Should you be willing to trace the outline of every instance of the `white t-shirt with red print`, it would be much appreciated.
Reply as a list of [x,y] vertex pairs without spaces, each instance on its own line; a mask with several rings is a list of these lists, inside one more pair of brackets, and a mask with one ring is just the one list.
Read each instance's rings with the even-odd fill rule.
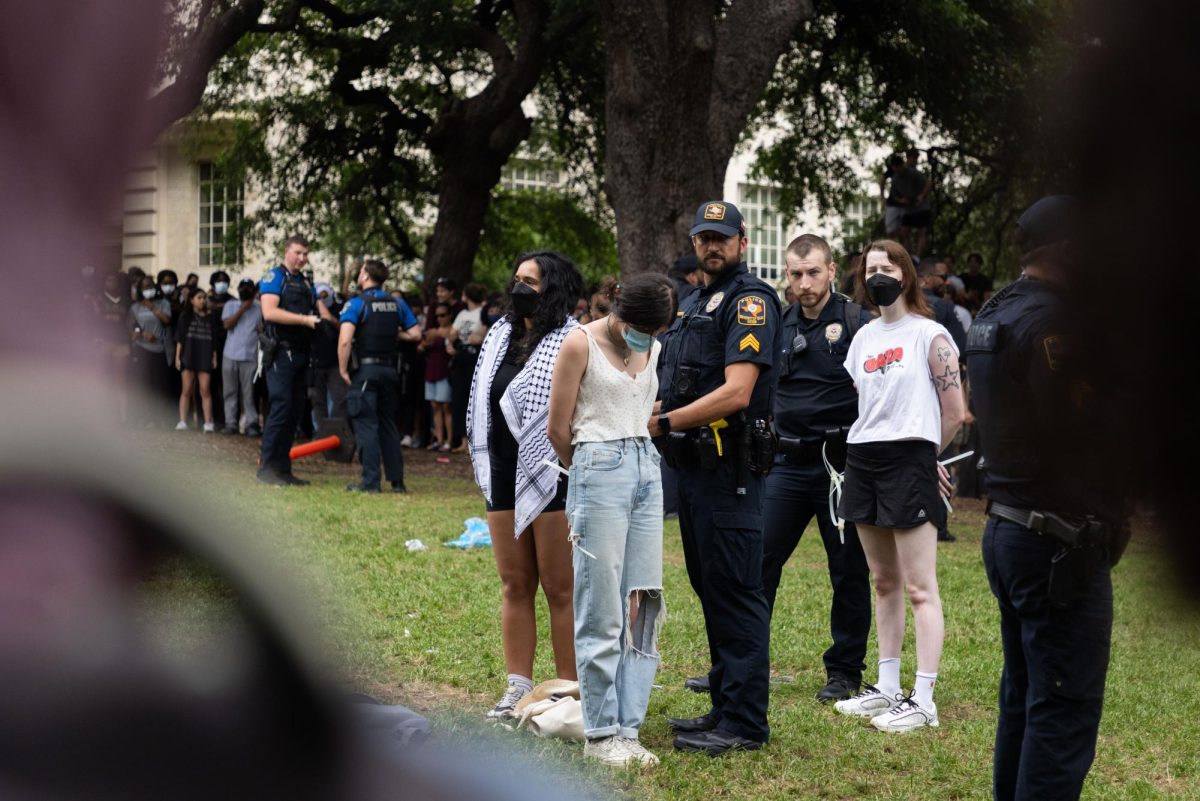
[[928,360],[931,344],[940,334],[949,348],[958,353],[952,338],[943,326],[920,315],[910,314],[897,322],[889,324],[877,319],[860,330],[852,341],[844,366],[854,381],[858,392],[858,418],[846,438],[850,444],[917,439],[930,441],[940,448],[941,438],[941,408]]

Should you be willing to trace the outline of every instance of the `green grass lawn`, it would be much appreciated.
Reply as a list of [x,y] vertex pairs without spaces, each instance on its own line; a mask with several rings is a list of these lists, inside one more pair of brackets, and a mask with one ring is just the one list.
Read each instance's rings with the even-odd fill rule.
[[[611,773],[583,764],[580,747],[516,735],[532,752],[573,763],[635,799],[794,798],[960,799],[989,797],[996,688],[1001,666],[996,608],[983,572],[979,546],[984,520],[980,503],[961,500],[950,524],[960,541],[939,546],[939,574],[946,621],[946,645],[937,690],[941,728],[902,736],[886,736],[817,704],[812,696],[825,680],[820,656],[827,645],[829,589],[820,537],[812,526],[785,570],[772,631],[771,743],[765,750],[718,759],[673,753],[665,718],[707,712],[706,700],[682,689],[683,679],[707,670],[707,653],[699,605],[688,585],[676,522],[665,529],[665,590],[669,611],[661,636],[662,664],[641,739],[663,762],[652,773]],[[348,467],[300,463],[296,472],[314,479],[309,489],[275,489],[253,483],[251,443],[207,438],[204,455],[177,467],[190,486],[257,521],[238,534],[264,544],[301,594],[313,601],[329,647],[326,659],[357,688],[428,712],[450,737],[469,735],[505,685],[498,616],[499,585],[490,549],[463,552],[440,545],[460,534],[464,518],[483,515],[483,504],[460,455],[447,467],[422,454],[409,466],[409,495],[347,496],[342,487],[354,476]],[[1083,795],[1091,799],[1200,798],[1200,694],[1195,690],[1200,653],[1200,618],[1171,595],[1157,550],[1142,529],[1114,576],[1116,615],[1106,705],[1097,758]],[[553,678],[545,613],[540,609],[541,638],[535,681]],[[910,687],[915,663],[910,620],[902,677]],[[171,581],[201,597],[207,580],[173,575]],[[162,435],[164,451],[185,447],[196,435]],[[420,538],[429,550],[410,554],[403,543]],[[877,657],[872,637],[867,662]]]

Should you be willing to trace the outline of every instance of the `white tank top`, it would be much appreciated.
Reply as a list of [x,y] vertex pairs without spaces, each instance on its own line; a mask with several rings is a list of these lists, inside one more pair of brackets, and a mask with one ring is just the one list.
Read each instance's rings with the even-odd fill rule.
[[634,377],[613,366],[588,330],[582,328],[589,341],[588,363],[581,381],[572,422],[572,444],[583,442],[600,442],[650,436],[647,426],[657,394],[658,384],[656,368],[661,346],[657,340],[653,342],[647,366]]

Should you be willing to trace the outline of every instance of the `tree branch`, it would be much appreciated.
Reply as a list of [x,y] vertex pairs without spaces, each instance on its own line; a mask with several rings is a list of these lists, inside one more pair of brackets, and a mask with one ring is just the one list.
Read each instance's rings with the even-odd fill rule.
[[796,35],[799,24],[813,17],[815,12],[812,0],[739,0],[730,6],[726,17],[717,23],[716,49],[713,64],[709,133],[718,148],[731,148],[736,142],[788,43]]
[[[232,50],[243,36],[255,28],[265,6],[265,0],[240,0],[217,15],[198,18],[195,32],[186,38],[180,49],[180,68],[172,82],[150,98],[149,106],[147,138],[151,139],[200,105],[212,67],[227,53]],[[212,3],[206,3],[202,9],[212,13]]]

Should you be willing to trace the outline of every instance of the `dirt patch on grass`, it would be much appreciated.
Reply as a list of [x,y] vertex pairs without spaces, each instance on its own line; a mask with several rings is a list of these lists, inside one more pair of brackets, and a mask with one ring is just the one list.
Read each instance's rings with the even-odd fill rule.
[[480,693],[473,694],[462,688],[422,681],[379,682],[361,676],[359,685],[366,694],[385,702],[403,704],[424,714],[452,710],[461,712],[476,707],[484,708],[487,703],[487,695]]

